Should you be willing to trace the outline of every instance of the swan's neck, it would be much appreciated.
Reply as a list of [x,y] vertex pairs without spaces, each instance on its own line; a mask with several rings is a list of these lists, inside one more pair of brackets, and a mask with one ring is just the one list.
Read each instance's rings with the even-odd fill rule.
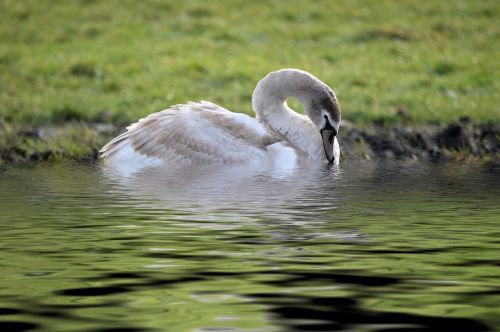
[[287,106],[286,100],[291,97],[298,99],[304,106],[307,111],[310,106],[311,94],[313,94],[317,83],[315,78],[304,72],[296,70],[282,70],[268,74],[258,83],[252,97],[253,108],[256,114],[257,119],[268,126],[272,130],[286,139],[291,144],[305,153],[310,157],[323,157],[323,151],[321,137],[317,128],[307,116],[299,114],[295,112]]

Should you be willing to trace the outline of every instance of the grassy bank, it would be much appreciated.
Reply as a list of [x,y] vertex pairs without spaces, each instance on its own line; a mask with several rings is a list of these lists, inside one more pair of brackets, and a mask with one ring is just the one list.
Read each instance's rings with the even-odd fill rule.
[[[13,133],[39,126],[61,125],[67,127],[68,122],[111,123],[122,125],[175,103],[204,99],[218,103],[234,111],[251,113],[251,93],[257,81],[269,71],[284,67],[296,67],[312,72],[334,88],[341,103],[344,118],[357,123],[447,124],[467,115],[474,123],[496,122],[500,121],[499,71],[500,5],[498,1],[323,1],[94,1],[23,1],[5,0],[0,2],[0,118],[4,125],[0,127],[0,145],[13,140]],[[91,144],[100,145],[108,136],[97,134]],[[83,143],[62,135],[68,141],[62,149]],[[79,131],[83,125],[75,125],[72,130]]]

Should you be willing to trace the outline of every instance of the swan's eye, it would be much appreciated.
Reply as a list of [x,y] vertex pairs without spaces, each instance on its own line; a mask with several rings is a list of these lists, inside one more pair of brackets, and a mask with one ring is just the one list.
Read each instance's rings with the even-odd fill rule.
[[325,123],[323,129],[332,130],[334,129],[330,121],[329,117],[325,114],[323,116],[325,120]]
[[323,116],[325,120],[324,128],[328,128],[331,127],[330,123],[329,118],[325,113]]

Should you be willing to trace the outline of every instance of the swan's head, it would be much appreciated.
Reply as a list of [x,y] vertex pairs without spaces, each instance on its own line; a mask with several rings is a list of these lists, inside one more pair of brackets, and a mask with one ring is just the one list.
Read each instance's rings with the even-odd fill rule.
[[340,106],[334,93],[328,86],[323,83],[321,87],[317,89],[310,100],[306,105],[306,111],[309,117],[318,129],[322,139],[325,155],[329,162],[336,164],[339,164],[340,151],[337,136],[339,130],[341,118],[341,111]]
[[301,70],[288,68],[275,71],[270,73],[260,81],[254,91],[252,99],[253,107],[259,118],[266,122],[270,121],[269,118],[274,104],[279,104],[283,105],[288,97],[293,97],[298,99],[302,103],[309,118],[318,130],[322,140],[325,154],[329,162],[336,164],[339,162],[340,152],[337,140],[341,116],[340,106],[334,93],[326,84],[311,74]]

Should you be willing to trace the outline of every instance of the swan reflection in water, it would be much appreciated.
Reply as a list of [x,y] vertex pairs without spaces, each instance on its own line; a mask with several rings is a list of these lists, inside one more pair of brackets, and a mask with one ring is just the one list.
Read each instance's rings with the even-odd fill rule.
[[328,206],[334,204],[337,200],[336,189],[341,187],[342,170],[336,166],[324,165],[307,168],[298,168],[288,172],[276,172],[248,166],[193,165],[189,167],[179,167],[173,168],[166,165],[146,168],[133,173],[123,173],[121,169],[103,165],[102,170],[104,176],[112,185],[113,191],[138,199],[158,200],[171,207],[191,208],[200,211],[207,211],[221,209],[233,209],[243,211],[282,211],[295,206],[305,209],[309,206]]
[[209,166],[196,166],[184,168],[167,169],[166,166],[147,168],[132,174],[124,174],[117,170],[104,165],[102,169],[104,177],[108,183],[106,187],[111,191],[109,197],[117,197],[139,210],[156,210],[160,214],[165,214],[165,222],[172,223],[177,219],[179,227],[195,227],[217,229],[233,229],[241,227],[253,227],[254,231],[266,232],[268,238],[285,239],[338,238],[359,240],[361,236],[358,230],[344,228],[340,230],[333,226],[335,219],[333,212],[342,205],[343,172],[338,166],[325,165],[306,169],[300,168],[288,173],[276,173],[250,167],[236,166],[229,167]]

